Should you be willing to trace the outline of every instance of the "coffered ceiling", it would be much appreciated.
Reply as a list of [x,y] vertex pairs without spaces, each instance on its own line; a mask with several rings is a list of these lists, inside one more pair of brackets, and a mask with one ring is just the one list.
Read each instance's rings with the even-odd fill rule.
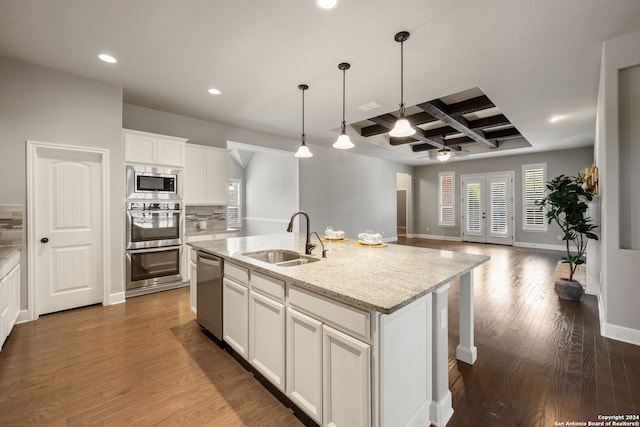
[[[305,95],[307,144],[331,146],[339,132],[342,110],[342,73],[337,66],[341,61],[352,64],[346,75],[346,121],[356,152],[411,164],[424,164],[424,152],[414,152],[418,143],[391,145],[384,135],[362,136],[360,132],[369,119],[382,120],[397,111],[400,98],[400,52],[394,34],[405,29],[412,35],[404,44],[404,102],[419,109],[408,113],[440,114],[431,109],[456,103],[446,97],[476,90],[488,97],[499,113],[487,115],[498,121],[503,114],[531,147],[518,149],[518,153],[593,145],[602,41],[640,30],[640,0],[483,0],[338,0],[337,8],[327,11],[316,8],[314,0],[243,1],[237,0],[1,0],[0,5],[0,55],[123,86],[124,102],[269,133],[290,139],[293,152],[299,139],[301,118],[299,83],[310,85]],[[103,64],[96,56],[104,51],[118,58],[117,64]],[[488,147],[479,157],[504,154],[509,152]],[[434,132],[426,121],[421,127],[428,140]],[[477,112],[476,117],[465,117],[474,127],[485,113]],[[500,142],[483,126],[485,140]],[[215,97],[206,92],[212,86],[223,92]]]

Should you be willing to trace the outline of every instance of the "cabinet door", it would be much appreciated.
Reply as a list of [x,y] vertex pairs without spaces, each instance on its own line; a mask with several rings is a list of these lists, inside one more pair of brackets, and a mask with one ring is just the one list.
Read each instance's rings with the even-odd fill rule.
[[285,382],[285,312],[284,305],[280,303],[255,292],[251,290],[249,298],[249,360],[252,365],[279,389],[284,392]]
[[206,190],[206,203],[221,205],[227,205],[229,192],[228,188],[229,174],[229,168],[228,151],[219,149],[208,149],[206,155],[206,182],[205,186]]
[[133,134],[125,134],[125,161],[133,163],[142,163],[151,164],[155,163],[154,150],[155,138],[149,136]]
[[246,359],[248,358],[248,288],[224,277],[223,282],[223,339],[239,354]]
[[322,425],[322,323],[295,310],[287,309],[287,341],[286,394],[292,401],[318,423]]
[[185,204],[198,204],[205,203],[205,194],[206,158],[204,150],[200,147],[187,144],[186,149],[186,160],[184,172],[184,180],[183,191]]
[[185,144],[184,142],[158,138],[156,141],[155,152],[156,164],[183,167],[185,162],[184,156]]
[[371,346],[323,324],[323,426],[347,427],[368,426],[370,422],[370,348]]

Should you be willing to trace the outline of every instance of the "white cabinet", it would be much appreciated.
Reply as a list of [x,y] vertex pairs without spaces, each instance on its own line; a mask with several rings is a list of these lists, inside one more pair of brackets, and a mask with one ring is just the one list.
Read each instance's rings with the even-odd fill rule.
[[371,345],[362,340],[370,341],[370,313],[348,306],[291,285],[288,289],[287,330],[287,396],[317,422],[324,426],[368,426],[371,422]]
[[323,426],[333,426],[340,427],[345,426],[356,427],[361,426],[365,427],[370,425],[370,346],[328,326],[323,324],[323,399],[324,403],[323,414]]
[[287,336],[286,341],[287,345],[286,394],[292,401],[318,423],[322,423],[322,323],[293,309],[287,309]]
[[19,261],[21,252],[17,251],[3,262],[0,271],[0,350],[9,335],[17,319],[20,308],[20,268]]
[[284,392],[285,388],[285,309],[283,304],[252,290],[249,296],[249,360],[252,365],[280,390]]
[[195,205],[199,204],[220,205],[228,205],[229,158],[227,150],[213,147],[209,147],[191,144],[187,144],[186,149],[186,159],[184,179],[184,203]]
[[248,303],[249,299],[248,278],[248,270],[242,267],[228,262],[224,266],[225,272],[225,276],[223,280],[223,339],[239,354],[244,358],[248,360]]
[[132,130],[123,129],[125,162],[132,163],[181,167],[185,167],[185,144],[187,139]]

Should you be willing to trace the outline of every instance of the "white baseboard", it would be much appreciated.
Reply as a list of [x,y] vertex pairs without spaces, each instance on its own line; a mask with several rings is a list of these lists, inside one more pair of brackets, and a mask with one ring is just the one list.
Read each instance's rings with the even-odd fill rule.
[[383,238],[382,240],[384,242],[394,242],[398,240],[398,236],[394,236],[392,237]]
[[27,310],[20,310],[18,316],[16,320],[16,324],[23,323],[31,321],[31,320],[29,317],[29,311]]
[[103,305],[113,305],[123,303],[125,302],[125,293],[123,292],[117,292],[119,293],[114,293],[109,295],[109,301],[105,304]]
[[450,241],[462,241],[462,237],[446,236],[439,235],[417,234],[408,234],[407,237],[414,238],[421,238],[437,240]]
[[517,247],[532,248],[551,250],[562,251],[566,251],[566,247],[561,245],[542,244],[538,243],[520,242],[514,242],[513,246]]
[[606,322],[606,316],[604,310],[604,304],[602,304],[602,299],[600,293],[597,294],[600,325],[600,330],[601,336],[635,345],[640,346],[640,330],[638,330],[622,326],[616,325]]

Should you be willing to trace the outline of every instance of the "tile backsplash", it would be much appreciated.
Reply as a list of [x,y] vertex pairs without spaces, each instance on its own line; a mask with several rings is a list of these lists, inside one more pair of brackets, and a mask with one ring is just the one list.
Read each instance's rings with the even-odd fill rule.
[[24,209],[23,205],[13,204],[0,204],[0,246],[22,246],[23,242],[23,227]]
[[185,234],[202,234],[219,232],[227,230],[227,210],[226,206],[187,206],[185,209]]

